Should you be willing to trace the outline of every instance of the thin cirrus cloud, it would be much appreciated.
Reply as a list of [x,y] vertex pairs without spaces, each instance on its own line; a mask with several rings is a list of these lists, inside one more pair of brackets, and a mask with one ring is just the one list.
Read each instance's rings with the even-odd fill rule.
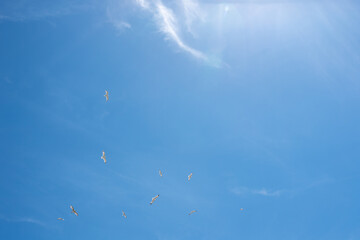
[[266,196],[278,196],[283,192],[280,190],[273,191],[265,189],[261,189],[259,190],[252,190],[253,195],[254,194]]
[[124,21],[120,21],[122,22],[118,22],[116,26],[118,26],[116,27],[121,29],[124,28],[131,28],[131,25],[128,23]]
[[16,218],[9,218],[4,216],[0,214],[0,219],[7,222],[25,223],[29,223],[34,224],[41,226],[46,226],[44,222],[35,219],[26,217]]
[[[160,0],[158,1],[135,0],[138,6],[152,13],[155,20],[156,24],[160,31],[160,32],[164,34],[166,40],[170,40],[174,42],[180,49],[188,53],[197,59],[210,63],[208,57],[202,52],[198,50],[193,48],[184,42],[184,41],[180,36],[179,24],[178,19],[174,13],[173,10],[164,5]],[[183,2],[184,9],[186,18],[186,24],[190,30],[191,23],[197,18],[197,14],[195,13],[197,8],[197,4],[191,0],[188,0]]]
[[107,7],[106,12],[107,17],[109,22],[119,31],[121,31],[125,29],[130,29],[131,27],[131,25],[127,22],[118,18],[116,14],[114,14],[113,10],[112,12],[110,7]]
[[150,6],[148,1],[144,0],[136,0],[136,3],[140,6],[145,9],[148,9],[149,7]]
[[157,9],[157,23],[160,29],[165,35],[167,38],[172,40],[184,51],[189,53],[198,59],[207,60],[207,57],[201,52],[193,48],[192,48],[183,42],[183,41],[180,37],[178,32],[177,20],[171,9],[168,8],[160,2],[159,1],[156,5]]
[[198,1],[194,0],[182,0],[182,5],[184,10],[185,20],[188,33],[189,32],[195,37],[197,36],[195,32],[193,31],[192,26],[195,21],[205,22],[205,15],[203,11],[201,9],[199,5]]
[[270,197],[276,197],[281,195],[284,191],[282,190],[274,190],[276,191],[265,189],[266,188],[258,189],[250,189],[245,187],[241,187],[239,188],[234,188],[230,190],[233,194],[238,195],[247,195],[251,194],[256,195],[260,195]]

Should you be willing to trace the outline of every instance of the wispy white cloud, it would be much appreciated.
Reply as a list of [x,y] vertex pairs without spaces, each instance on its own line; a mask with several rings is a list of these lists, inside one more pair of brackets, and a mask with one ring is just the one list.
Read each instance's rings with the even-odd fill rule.
[[114,12],[110,10],[109,6],[106,11],[107,16],[108,20],[117,30],[121,31],[125,29],[130,29],[131,27],[130,23],[127,22],[123,20],[116,14],[114,14]]
[[326,176],[311,182],[304,186],[298,187],[291,189],[272,190],[264,188],[256,189],[252,189],[245,187],[235,187],[230,189],[230,192],[236,195],[260,195],[270,197],[277,197],[285,194],[288,196],[293,197],[297,195],[313,189],[314,188],[320,187],[326,184],[328,184],[334,181],[333,179]]
[[286,191],[284,190],[269,190],[264,188],[260,189],[251,189],[244,187],[235,187],[237,188],[232,188],[230,191],[235,194],[238,195],[247,195],[251,194],[256,195],[260,195],[270,197],[274,197],[279,196]]
[[131,27],[131,26],[128,22],[115,20],[111,20],[110,22],[112,23],[114,27],[118,30],[130,29]]
[[146,0],[135,0],[138,5],[145,9],[148,9],[150,6],[149,2]]
[[274,191],[269,190],[262,188],[264,189],[256,190],[255,190],[250,191],[254,194],[266,196],[278,196],[283,192],[282,190],[278,190]]
[[136,28],[136,26],[132,26],[126,20],[126,15],[130,15],[134,9],[129,7],[129,2],[134,5],[149,13],[155,22],[156,26],[165,37],[165,40],[169,40],[175,44],[177,48],[189,54],[193,57],[213,67],[221,67],[228,66],[215,56],[206,54],[202,51],[191,46],[186,40],[186,33],[191,33],[193,37],[197,37],[196,31],[193,30],[193,25],[198,22],[203,22],[205,14],[202,10],[202,5],[196,0],[184,0],[178,1],[178,4],[173,3],[171,8],[167,6],[160,0],[129,0],[125,1],[109,0],[110,7],[107,8],[107,16],[109,21],[113,24],[116,29],[121,30],[131,28]]
[[168,8],[159,1],[156,5],[156,9],[157,15],[156,14],[157,23],[161,32],[166,36],[166,39],[170,39],[176,43],[180,48],[186,52],[190,53],[193,56],[199,59],[206,60],[207,60],[207,57],[201,52],[191,47],[184,43],[182,39],[180,38],[179,33],[177,22],[177,20],[172,10]]
[[120,21],[122,22],[118,22],[115,26],[118,28],[131,28],[131,25],[128,23],[124,21]]
[[205,14],[204,13],[199,6],[199,5],[198,1],[194,0],[182,0],[182,4],[184,11],[186,25],[188,32],[189,32],[194,36],[196,37],[196,33],[193,31],[192,26],[194,21],[199,21],[204,22],[205,18]]
[[46,224],[41,221],[31,218],[18,218],[20,219],[16,219],[15,222],[21,222],[30,223],[42,226],[46,226],[44,225]]
[[31,218],[27,217],[13,218],[9,218],[2,215],[0,215],[0,219],[5,221],[7,222],[24,223],[29,223],[38,225],[42,226],[46,226],[46,224],[41,221]]

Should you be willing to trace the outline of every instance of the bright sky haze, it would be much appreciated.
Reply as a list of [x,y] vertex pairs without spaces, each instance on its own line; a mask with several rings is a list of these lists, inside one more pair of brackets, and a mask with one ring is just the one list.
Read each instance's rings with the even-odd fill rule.
[[[360,233],[360,2],[351,0],[338,1],[332,0],[113,0],[1,0],[0,5],[0,79],[1,99],[0,138],[1,144],[0,191],[0,240],[115,239],[182,240],[188,239],[211,240],[237,239],[258,240],[359,240]],[[79,216],[71,213],[70,205],[74,206]],[[105,90],[109,90],[109,102],[104,98]],[[103,150],[106,154],[106,165],[101,158]],[[158,198],[150,205],[151,199],[159,194]]]

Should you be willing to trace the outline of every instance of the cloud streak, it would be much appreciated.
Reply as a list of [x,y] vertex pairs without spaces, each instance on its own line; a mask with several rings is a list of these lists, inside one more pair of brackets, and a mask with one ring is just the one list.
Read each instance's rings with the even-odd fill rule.
[[262,190],[253,190],[251,191],[253,195],[254,194],[265,196],[280,196],[280,194],[284,191],[279,190],[273,191],[265,189],[260,189]]
[[201,52],[197,50],[192,48],[183,42],[179,35],[178,30],[177,20],[172,10],[168,8],[159,1],[156,5],[157,15],[157,23],[161,32],[166,36],[166,39],[170,39],[176,43],[181,49],[195,57],[202,60],[207,60],[207,57]]
[[29,223],[34,224],[45,227],[46,226],[45,223],[42,222],[38,220],[31,218],[27,217],[15,218],[9,218],[2,215],[0,215],[0,219],[1,219],[7,222],[22,223]]
[[234,188],[230,190],[233,193],[237,195],[248,195],[250,194],[255,195],[259,195],[269,197],[275,197],[280,196],[283,192],[284,194],[284,190],[274,190],[276,191],[265,189],[266,188],[258,189],[249,189],[245,187],[242,187],[238,188]]
[[198,21],[199,20],[203,23],[205,18],[203,13],[200,9],[199,4],[197,1],[193,0],[182,0],[183,10],[184,8],[185,20],[187,29],[195,38],[196,36],[196,35],[192,29],[192,25],[194,21]]
[[111,11],[109,7],[107,7],[106,12],[106,13],[108,20],[117,30],[121,31],[125,29],[130,29],[131,27],[131,25],[127,22],[117,18],[117,16]]
[[[184,42],[180,35],[180,29],[179,25],[178,20],[172,9],[169,8],[163,4],[161,0],[157,1],[153,0],[154,1],[140,0],[135,0],[136,4],[142,8],[150,12],[153,16],[156,24],[160,32],[164,35],[166,40],[169,40],[175,43],[180,49],[196,58],[197,59],[208,62],[208,57],[202,52],[198,50],[193,48]],[[190,32],[191,29],[191,24],[199,15],[197,10],[198,8],[197,2],[188,0],[183,2],[184,10],[186,17],[186,23]]]
[[145,9],[148,9],[149,7],[150,6],[148,1],[146,0],[136,0],[136,3],[140,6]]

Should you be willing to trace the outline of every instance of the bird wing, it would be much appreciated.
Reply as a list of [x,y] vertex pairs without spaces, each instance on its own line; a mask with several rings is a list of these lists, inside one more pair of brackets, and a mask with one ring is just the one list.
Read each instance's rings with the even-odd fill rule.
[[103,158],[105,164],[107,162],[106,159],[105,152],[103,151],[101,158],[102,160]]
[[57,218],[57,220],[65,220],[62,218]]
[[78,216],[78,213],[77,213],[72,205],[70,205],[70,207],[73,213],[77,216]]
[[158,194],[157,196],[153,197],[151,202],[149,203],[152,204],[159,196]]
[[110,100],[109,99],[108,92],[109,91],[105,90],[105,95],[104,96],[106,97],[106,101]]
[[188,177],[188,182],[191,178],[192,176],[192,172]]
[[159,175],[162,177],[163,176],[161,170],[159,170]]
[[194,210],[190,212],[189,215],[190,215],[196,212],[196,210]]

